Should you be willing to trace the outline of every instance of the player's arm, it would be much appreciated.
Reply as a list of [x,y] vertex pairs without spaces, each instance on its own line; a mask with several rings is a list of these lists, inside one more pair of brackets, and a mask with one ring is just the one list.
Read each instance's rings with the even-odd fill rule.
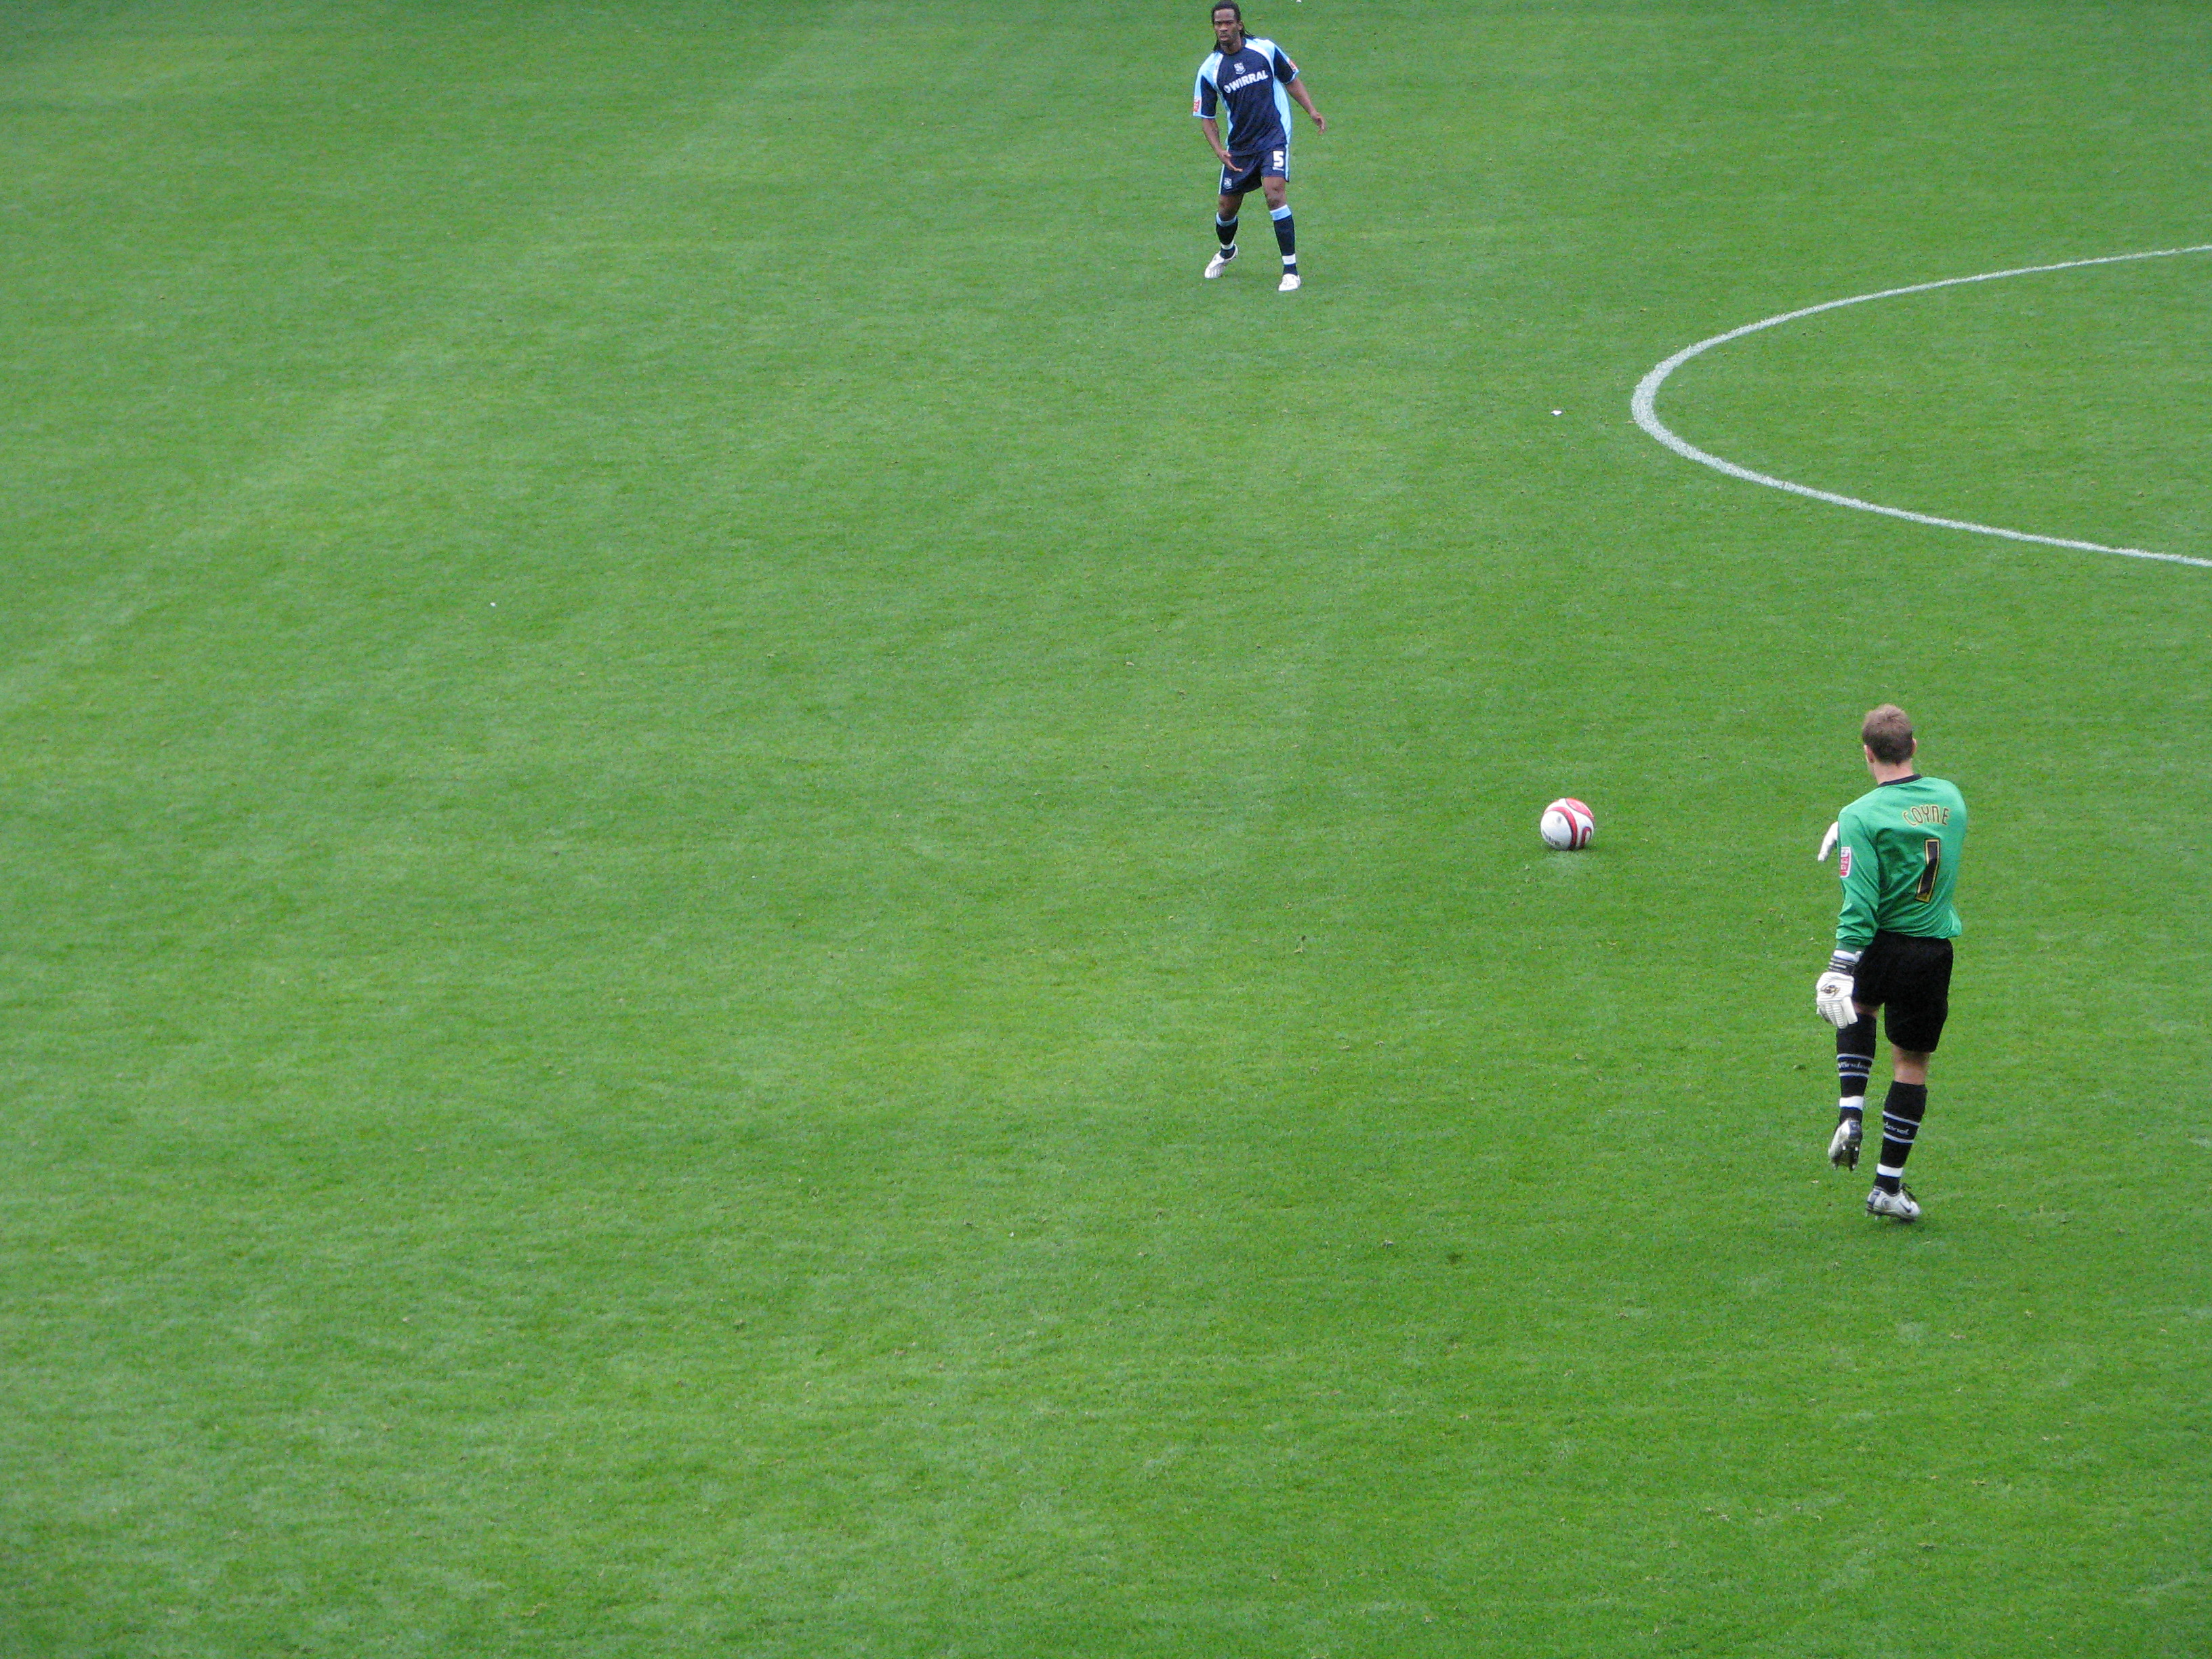
[[1218,89],[1212,77],[1214,67],[1219,59],[1217,54],[1202,65],[1194,83],[1192,114],[1198,118],[1201,133],[1224,169],[1232,164],[1230,153],[1222,142],[1218,115],[1220,105]]
[[1842,893],[1837,930],[1837,952],[1856,957],[1872,942],[1876,928],[1881,887],[1878,856],[1872,839],[1856,821],[1839,825],[1839,874]]
[[1289,95],[1302,106],[1313,120],[1318,132],[1326,132],[1327,122],[1318,111],[1310,97],[1303,76],[1285,82]]
[[1837,943],[1827,968],[1816,981],[1815,1004],[1818,1015],[1841,1030],[1858,1018],[1854,1001],[1856,965],[1874,936],[1880,892],[1880,876],[1872,843],[1857,823],[1841,823],[1838,824],[1842,899],[1837,929]]

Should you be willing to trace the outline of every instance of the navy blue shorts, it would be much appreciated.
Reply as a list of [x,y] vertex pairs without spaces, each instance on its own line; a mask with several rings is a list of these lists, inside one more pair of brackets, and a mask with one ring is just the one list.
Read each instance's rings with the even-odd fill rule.
[[1240,156],[1232,152],[1231,165],[1222,170],[1219,194],[1239,197],[1261,187],[1263,176],[1287,179],[1289,175],[1289,150],[1286,143]]

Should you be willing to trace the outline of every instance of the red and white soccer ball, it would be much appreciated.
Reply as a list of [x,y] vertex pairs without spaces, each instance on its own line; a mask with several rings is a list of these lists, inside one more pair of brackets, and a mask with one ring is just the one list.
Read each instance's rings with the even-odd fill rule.
[[1581,799],[1563,797],[1547,805],[1540,821],[1540,833],[1546,846],[1555,850],[1574,850],[1588,846],[1595,832],[1595,820],[1590,810]]

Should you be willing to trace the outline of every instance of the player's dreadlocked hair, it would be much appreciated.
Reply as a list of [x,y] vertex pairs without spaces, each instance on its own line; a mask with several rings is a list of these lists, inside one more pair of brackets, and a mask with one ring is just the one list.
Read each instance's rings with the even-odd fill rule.
[[1905,711],[1895,704],[1883,704],[1868,713],[1862,727],[1863,743],[1877,759],[1891,765],[1910,761],[1915,751],[1915,738],[1911,724]]
[[1240,24],[1243,21],[1240,6],[1232,0],[1220,0],[1220,3],[1214,4],[1210,9],[1210,18],[1218,15],[1219,11],[1225,9],[1231,11]]

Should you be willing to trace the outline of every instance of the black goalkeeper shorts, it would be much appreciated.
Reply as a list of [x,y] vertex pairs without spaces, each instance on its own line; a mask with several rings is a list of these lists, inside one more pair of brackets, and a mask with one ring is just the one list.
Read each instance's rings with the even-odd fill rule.
[[1860,1005],[1883,1009],[1885,1036],[1895,1048],[1930,1054],[1937,1048],[1948,1015],[1948,996],[1954,955],[1951,940],[1879,931],[1861,957],[1853,975],[1853,1000]]

